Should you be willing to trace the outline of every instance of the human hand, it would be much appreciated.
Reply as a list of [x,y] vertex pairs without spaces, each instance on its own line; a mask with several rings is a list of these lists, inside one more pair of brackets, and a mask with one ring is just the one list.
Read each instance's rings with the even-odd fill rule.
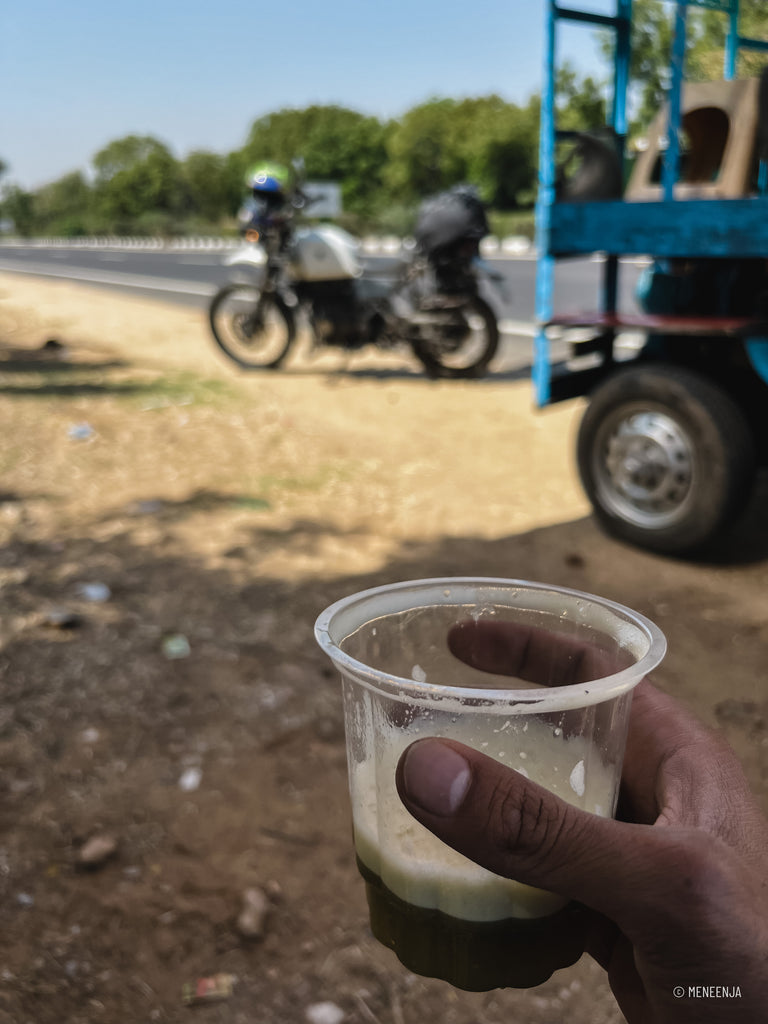
[[[591,909],[585,948],[606,970],[614,995],[629,1024],[727,1024],[768,1021],[768,823],[755,802],[736,757],[726,743],[671,698],[644,681],[635,689],[622,781],[619,820],[604,819],[575,808],[502,764],[452,740],[425,739],[412,744],[401,758],[397,773],[397,790],[410,813],[443,841],[492,872],[563,895]],[[562,642],[553,651],[551,638],[509,623],[464,622],[453,630],[448,640],[453,654],[477,668],[535,679],[535,664],[560,660],[564,672],[585,661],[584,648]]]

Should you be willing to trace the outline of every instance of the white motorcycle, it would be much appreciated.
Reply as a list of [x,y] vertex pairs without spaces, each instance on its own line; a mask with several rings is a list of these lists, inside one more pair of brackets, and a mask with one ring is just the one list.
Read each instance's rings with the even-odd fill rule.
[[431,377],[475,378],[484,375],[497,349],[500,337],[495,313],[479,293],[479,273],[497,281],[499,277],[479,261],[479,240],[489,232],[482,205],[470,188],[458,187],[423,205],[415,235],[416,247],[400,261],[394,279],[374,274],[364,268],[357,240],[337,226],[326,224],[293,228],[294,213],[306,205],[306,196],[297,188],[283,205],[252,203],[246,214],[245,245],[226,260],[234,272],[232,279],[213,297],[209,312],[214,339],[225,354],[244,369],[279,368],[297,339],[297,324],[303,320],[310,328],[314,345],[354,350],[372,344],[386,349],[408,344]]

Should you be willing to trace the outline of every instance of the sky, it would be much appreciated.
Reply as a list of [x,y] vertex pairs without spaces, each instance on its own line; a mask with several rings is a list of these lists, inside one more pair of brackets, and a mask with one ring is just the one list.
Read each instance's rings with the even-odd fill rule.
[[[523,103],[541,87],[544,0],[482,0],[474,5],[451,0],[249,0],[131,0],[126,4],[107,0],[5,0],[0,17],[0,158],[8,167],[5,180],[30,190],[77,169],[88,174],[93,156],[109,142],[129,134],[152,135],[165,143],[180,160],[197,148],[224,154],[243,145],[254,119],[277,109],[333,102],[381,118],[401,116],[410,107],[436,96],[464,97],[498,94],[510,102]],[[589,31],[579,27],[574,52],[577,64],[589,65],[594,51]],[[604,10],[607,0],[592,0],[592,9]],[[590,7],[589,0],[571,6]]]

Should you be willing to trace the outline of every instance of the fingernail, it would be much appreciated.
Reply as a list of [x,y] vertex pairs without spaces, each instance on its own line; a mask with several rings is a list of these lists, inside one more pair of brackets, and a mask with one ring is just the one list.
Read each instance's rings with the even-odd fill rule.
[[437,739],[427,739],[415,742],[405,753],[402,768],[404,795],[412,802],[429,813],[443,817],[449,817],[456,813],[467,793],[471,779],[471,772],[467,761],[453,749]]

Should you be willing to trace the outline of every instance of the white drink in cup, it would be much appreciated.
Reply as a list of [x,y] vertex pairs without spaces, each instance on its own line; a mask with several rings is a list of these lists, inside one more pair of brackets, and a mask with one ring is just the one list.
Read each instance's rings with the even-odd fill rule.
[[[537,985],[582,955],[581,909],[557,896],[490,873],[449,848],[408,815],[395,790],[395,769],[402,752],[419,737],[438,736],[459,740],[512,767],[581,809],[607,816],[615,812],[633,687],[662,660],[666,644],[660,629],[638,613],[602,598],[558,587],[515,580],[450,578],[399,583],[363,592],[337,602],[319,616],[315,629],[317,641],[341,671],[356,860],[365,880],[373,935],[392,949],[410,970],[473,990]],[[490,653],[468,658],[462,647],[487,641],[496,638]],[[537,656],[525,660],[532,636]],[[519,665],[512,664],[519,640]]]

